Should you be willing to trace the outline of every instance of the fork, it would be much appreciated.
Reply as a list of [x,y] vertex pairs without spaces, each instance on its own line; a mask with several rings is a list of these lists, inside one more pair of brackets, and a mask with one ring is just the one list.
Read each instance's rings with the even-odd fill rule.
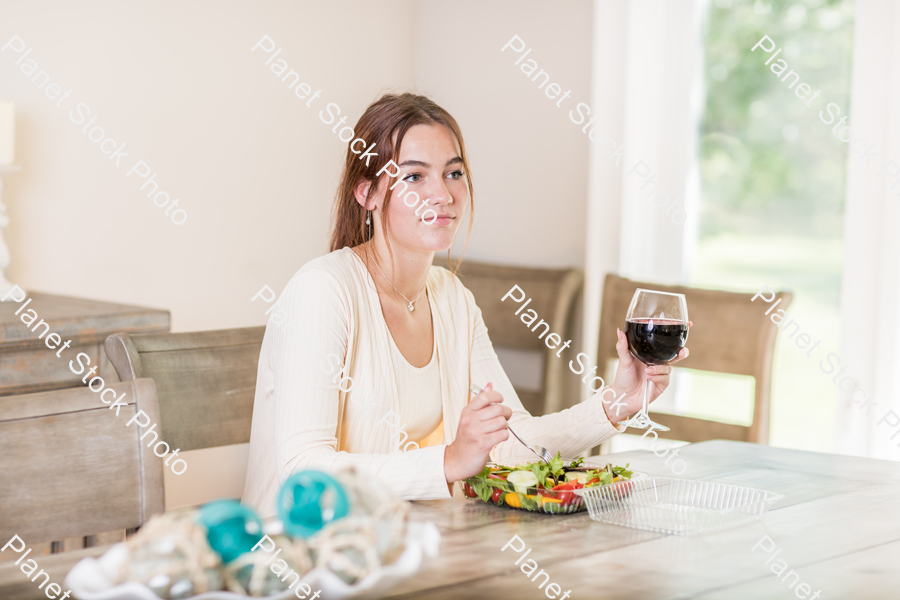
[[[516,437],[516,439],[537,456],[544,462],[549,465],[552,457],[547,449],[541,446],[536,445],[532,446],[527,443],[515,432],[511,426],[507,423],[508,430]],[[474,396],[483,392],[483,391],[480,387],[474,384],[470,384],[470,391]]]

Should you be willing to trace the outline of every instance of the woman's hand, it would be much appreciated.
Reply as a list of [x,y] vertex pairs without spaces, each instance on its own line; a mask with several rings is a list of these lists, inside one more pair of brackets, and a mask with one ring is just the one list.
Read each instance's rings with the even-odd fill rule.
[[[646,365],[632,356],[629,350],[626,335],[617,328],[617,339],[616,348],[619,359],[615,380],[611,388],[614,399],[608,394],[603,392],[604,408],[610,422],[614,425],[641,409],[643,404],[643,386],[646,380],[650,386],[650,402],[658,398],[668,386],[672,369],[670,365],[688,357],[689,351],[687,347],[681,349],[676,358],[666,365]],[[692,321],[687,325],[692,327]]]
[[507,406],[500,404],[503,399],[502,395],[492,389],[492,385],[488,383],[484,390],[473,398],[462,411],[455,440],[447,447],[444,457],[445,478],[449,484],[475,475],[481,472],[488,461],[491,448],[509,438],[507,422],[513,411]]

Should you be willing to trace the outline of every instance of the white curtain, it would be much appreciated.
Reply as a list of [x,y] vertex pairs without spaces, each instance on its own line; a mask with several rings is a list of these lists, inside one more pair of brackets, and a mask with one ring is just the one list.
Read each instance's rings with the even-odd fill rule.
[[[702,105],[701,19],[707,9],[703,0],[646,0],[640,1],[596,0],[594,4],[591,116],[596,116],[604,137],[613,139],[617,148],[624,143],[625,158],[617,165],[612,159],[611,144],[601,141],[599,130],[590,146],[590,177],[585,268],[584,336],[586,352],[595,355],[604,274],[613,271],[625,277],[672,283],[685,283],[697,223],[696,127]],[[681,214],[673,221],[675,210],[658,207],[666,199],[657,192],[667,194],[688,216]],[[628,174],[640,160],[646,166]]]
[[[875,157],[868,164],[849,152],[845,213],[845,245],[841,299],[842,321],[842,341],[840,364],[864,392],[840,392],[837,421],[838,452],[878,458],[900,459],[900,436],[890,439],[900,428],[887,425],[899,422],[890,415],[879,427],[875,424],[891,411],[900,416],[900,318],[900,236],[896,233],[900,220],[900,168],[885,167],[889,160],[900,166],[900,7],[894,0],[857,0],[856,7],[849,125],[853,126],[854,136],[862,136],[867,145],[874,144]],[[851,393],[858,402],[874,393],[877,407],[861,410],[861,402],[851,403]]]

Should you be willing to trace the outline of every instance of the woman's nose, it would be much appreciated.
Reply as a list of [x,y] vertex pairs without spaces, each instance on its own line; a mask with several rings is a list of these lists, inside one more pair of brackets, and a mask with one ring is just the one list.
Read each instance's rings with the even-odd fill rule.
[[452,196],[443,181],[439,182],[429,191],[428,197],[431,199],[431,204],[440,205],[445,205],[453,202]]

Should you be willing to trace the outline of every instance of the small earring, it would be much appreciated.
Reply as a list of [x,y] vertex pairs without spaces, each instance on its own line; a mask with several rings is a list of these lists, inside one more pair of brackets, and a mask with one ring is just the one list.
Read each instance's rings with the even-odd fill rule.
[[366,225],[370,225],[371,223],[371,216],[370,218],[371,212],[369,211],[367,211],[366,221]]

